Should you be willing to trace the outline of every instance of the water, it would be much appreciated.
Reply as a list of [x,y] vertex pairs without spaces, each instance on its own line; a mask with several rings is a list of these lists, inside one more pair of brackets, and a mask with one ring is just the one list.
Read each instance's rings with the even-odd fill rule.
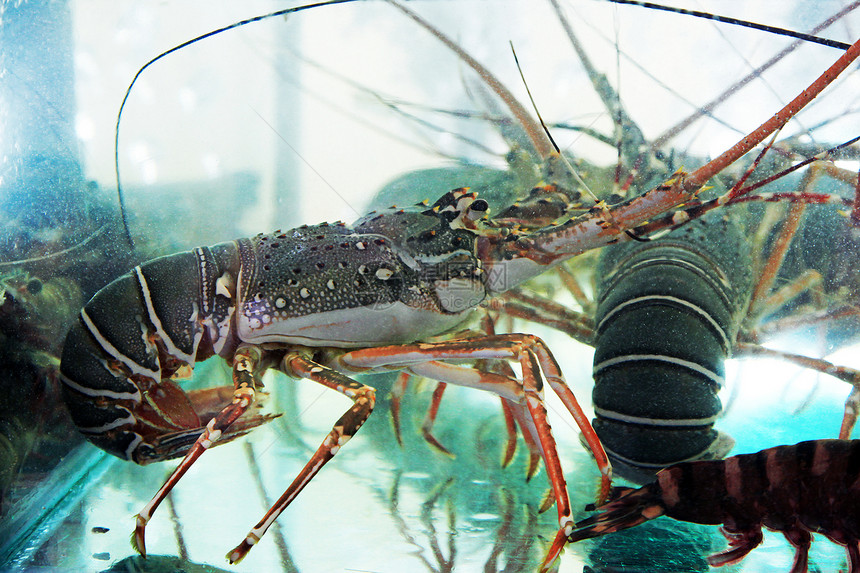
[[[322,221],[355,220],[400,175],[413,173],[409,185],[391,191],[398,202],[414,202],[466,184],[485,195],[529,177],[485,172],[487,165],[506,173],[507,144],[487,119],[449,112],[507,115],[474,74],[431,36],[383,2],[329,7],[238,29],[169,56],[143,74],[128,100],[120,134],[119,159],[136,253],[129,250],[117,218],[113,165],[114,124],[120,101],[136,69],[159,52],[229,22],[282,7],[270,3],[94,4],[54,2],[41,13],[30,4],[3,7],[0,155],[0,263],[3,396],[0,400],[3,511],[0,523],[0,557],[6,570],[95,571],[534,571],[556,530],[555,510],[536,513],[548,486],[543,470],[528,483],[523,441],[510,467],[501,469],[504,429],[498,399],[474,390],[448,387],[434,434],[457,455],[452,459],[429,447],[419,431],[434,385],[413,383],[403,400],[403,447],[395,441],[388,408],[393,375],[365,379],[378,389],[379,404],[367,424],[298,497],[244,561],[233,567],[222,561],[290,482],[350,402],[311,383],[269,373],[270,408],[287,414],[240,441],[209,451],[181,481],[147,528],[148,561],[137,558],[127,541],[137,514],[175,464],[135,466],[102,454],[79,438],[60,402],[56,369],[64,334],[83,302],[106,283],[145,258],[255,233]],[[568,2],[563,6],[595,65],[618,88],[625,108],[650,142],[787,44],[789,39],[675,15],[592,2]],[[542,115],[548,122],[582,125],[612,136],[612,124],[547,4],[513,2],[409,3],[491,69],[520,101],[528,101],[509,49],[511,40]],[[730,406],[717,427],[736,438],[735,453],[837,435],[847,384],[771,359],[730,360],[722,401]],[[833,48],[805,44],[671,142],[677,167],[713,157],[776,111],[840,55]],[[707,571],[704,557],[727,546],[716,528],[659,519],[642,527],[567,547],[559,571]],[[827,281],[808,302],[831,308],[852,303],[852,243],[833,222],[816,220],[809,209],[809,231],[788,258],[789,274],[815,266]],[[779,136],[836,145],[858,134],[856,65]],[[593,499],[598,474],[563,406],[548,392],[550,415],[576,518]],[[856,325],[843,323],[768,339],[771,346],[857,368]],[[543,336],[583,406],[590,410],[592,349],[551,328],[517,320],[515,329]],[[730,15],[804,31],[842,4],[731,6],[701,1],[691,9],[739,11]],[[552,133],[566,152],[594,163],[584,176],[606,188],[603,167],[615,165],[615,149],[578,131],[555,127]],[[793,552],[779,533],[767,533],[763,545],[730,571],[789,570]],[[813,545],[811,571],[845,568],[843,550],[819,537]],[[452,156],[479,168],[434,183],[420,169],[452,166]],[[825,32],[828,37],[850,42],[857,36],[857,16],[850,15]],[[554,279],[543,277],[532,287],[575,309],[576,305]],[[586,280],[595,260],[587,255],[574,266]],[[837,164],[857,173],[857,152],[842,157]],[[200,379],[226,375],[212,359]],[[851,193],[849,185],[831,184],[829,192]],[[38,53],[54,67],[40,67]]]

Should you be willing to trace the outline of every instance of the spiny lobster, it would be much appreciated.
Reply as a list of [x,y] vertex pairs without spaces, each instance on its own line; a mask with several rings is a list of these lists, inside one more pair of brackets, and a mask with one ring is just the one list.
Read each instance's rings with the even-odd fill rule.
[[[434,205],[371,214],[351,225],[324,223],[180,253],[146,262],[104,288],[87,304],[65,342],[61,366],[66,401],[76,425],[94,444],[120,457],[140,463],[186,456],[155,497],[138,515],[134,545],[145,555],[144,529],[154,510],[196,459],[220,439],[228,441],[267,421],[268,417],[244,416],[255,400],[261,374],[271,366],[292,377],[309,378],[354,400],[286,493],[228,557],[237,563],[320,468],[354,435],[372,411],[375,401],[374,389],[345,376],[374,370],[405,369],[444,381],[491,390],[515,404],[517,419],[540,443],[558,505],[560,529],[548,562],[556,558],[572,525],[564,479],[544,408],[541,372],[590,441],[603,475],[603,490],[608,491],[610,469],[600,445],[547,347],[536,337],[517,335],[427,341],[456,328],[483,299],[542,271],[543,264],[527,257],[544,258],[526,238],[510,234],[507,229],[479,229],[477,220],[485,214],[486,204],[464,189],[442,196]],[[216,354],[232,363],[235,388],[230,396],[220,389],[183,393],[172,380],[178,372]],[[443,363],[479,359],[518,360],[523,370],[523,380]],[[178,281],[194,295],[185,298],[172,290]],[[131,309],[117,317],[115,308]]]
[[[601,204],[558,225],[522,232],[484,217],[487,204],[463,189],[444,195],[435,204],[368,215],[352,225],[324,224],[206,247],[149,261],[103,289],[87,305],[66,340],[61,369],[66,399],[77,425],[97,446],[139,463],[185,456],[152,501],[139,514],[134,539],[139,550],[145,554],[144,530],[155,509],[199,456],[211,446],[234,438],[271,419],[251,412],[262,372],[273,367],[293,377],[312,379],[351,398],[354,402],[281,498],[227,558],[238,562],[315,474],[351,438],[374,408],[374,390],[346,376],[376,370],[402,369],[439,380],[494,391],[510,403],[520,425],[538,442],[558,507],[559,529],[542,567],[553,564],[573,527],[564,479],[543,404],[541,371],[587,437],[603,476],[601,499],[608,488],[610,472],[600,445],[548,350],[539,339],[525,335],[450,338],[450,333],[487,297],[508,289],[583,251],[631,238],[628,231],[691,200],[708,179],[754,147],[807,103],[856,57],[860,47],[854,46],[816,83],[774,117],[714,161],[688,175],[679,173],[671,180],[642,195],[610,207]],[[185,392],[172,380],[197,362],[217,354],[232,364],[235,389]],[[445,363],[484,359],[515,360],[523,367],[522,380]]]

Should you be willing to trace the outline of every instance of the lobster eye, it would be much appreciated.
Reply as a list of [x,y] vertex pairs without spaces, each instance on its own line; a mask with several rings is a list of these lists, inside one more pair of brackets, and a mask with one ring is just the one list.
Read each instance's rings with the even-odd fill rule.
[[473,202],[470,206],[470,210],[474,211],[485,212],[489,209],[489,205],[487,201],[482,199],[478,199]]
[[26,288],[30,294],[35,295],[41,292],[43,285],[42,281],[36,278],[33,278],[27,283]]

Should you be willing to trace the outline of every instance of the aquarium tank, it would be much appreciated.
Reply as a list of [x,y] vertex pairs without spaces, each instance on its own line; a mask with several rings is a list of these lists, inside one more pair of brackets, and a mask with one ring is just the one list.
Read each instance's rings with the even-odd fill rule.
[[[601,486],[599,437],[615,468],[612,486],[640,487],[664,465],[710,456],[718,459],[811,440],[850,438],[860,394],[859,200],[860,75],[854,62],[833,78],[818,79],[860,36],[857,6],[844,0],[733,3],[675,0],[687,13],[595,0],[342,1],[303,6],[296,2],[8,0],[0,9],[0,571],[463,572],[686,572],[711,570],[708,557],[730,547],[717,524],[703,524],[709,496],[727,481],[696,474],[678,492],[695,510],[687,521],[665,517],[570,544],[559,531],[559,509],[578,523],[594,515]],[[822,90],[773,135],[715,167],[684,200],[661,199],[666,188],[706,170],[809,87]],[[765,531],[762,544],[723,571],[790,571],[796,550],[779,531]],[[849,570],[846,549],[816,533],[810,548],[808,571]],[[205,451],[153,509],[149,504],[188,450]],[[854,503],[834,472],[821,478],[848,509]],[[755,506],[758,483],[748,477],[737,507]],[[819,506],[802,518],[838,521],[841,510]],[[146,516],[145,557],[128,541]],[[247,295],[270,280],[290,295]],[[292,500],[275,520],[266,513],[287,490]],[[229,564],[234,546],[254,541],[244,560]],[[287,332],[272,330],[273,317],[294,317]],[[771,492],[786,505],[801,492]],[[585,411],[579,425],[572,413],[573,396]],[[233,365],[240,330],[249,336]]]

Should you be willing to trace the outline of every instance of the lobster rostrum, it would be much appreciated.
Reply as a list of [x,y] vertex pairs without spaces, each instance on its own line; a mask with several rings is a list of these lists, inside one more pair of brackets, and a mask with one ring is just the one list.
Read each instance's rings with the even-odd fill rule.
[[[802,95],[727,152],[690,175],[681,173],[649,192],[609,207],[602,203],[559,224],[520,231],[514,226],[484,218],[487,204],[465,189],[446,194],[433,204],[371,214],[351,225],[323,224],[205,247],[150,261],[104,288],[86,305],[66,341],[61,369],[66,399],[76,424],[96,445],[138,464],[184,456],[173,474],[139,514],[133,541],[145,554],[144,531],[154,511],[197,458],[213,444],[226,442],[272,419],[255,411],[262,372],[272,367],[294,378],[307,378],[350,397],[354,401],[279,500],[227,558],[239,562],[320,468],[355,434],[374,408],[374,390],[347,375],[380,370],[403,370],[436,380],[493,391],[509,402],[520,425],[537,443],[551,482],[559,516],[559,529],[542,567],[555,561],[573,527],[565,483],[543,402],[543,377],[560,397],[589,442],[602,474],[601,500],[608,490],[610,471],[604,452],[545,344],[529,335],[451,336],[478,304],[583,251],[630,239],[627,232],[692,200],[702,185],[785,123],[859,55],[857,44]],[[217,355],[232,364],[234,388],[185,392],[176,381],[198,361]],[[486,360],[518,361],[522,369],[522,379],[450,363]]]
[[574,542],[625,529],[664,515],[678,520],[711,525],[722,524],[722,531],[729,542],[730,548],[707,559],[712,566],[723,566],[741,560],[763,540],[762,527],[781,532],[796,550],[791,573],[805,573],[808,569],[808,555],[812,533],[820,533],[835,543],[846,547],[850,573],[860,572],[860,493],[857,488],[860,465],[860,440],[818,440],[766,449],[755,453],[733,456],[723,460],[705,460],[674,465],[659,472],[656,481],[638,489],[625,487],[613,488],[610,502],[596,508],[600,513],[578,523],[568,541]]

